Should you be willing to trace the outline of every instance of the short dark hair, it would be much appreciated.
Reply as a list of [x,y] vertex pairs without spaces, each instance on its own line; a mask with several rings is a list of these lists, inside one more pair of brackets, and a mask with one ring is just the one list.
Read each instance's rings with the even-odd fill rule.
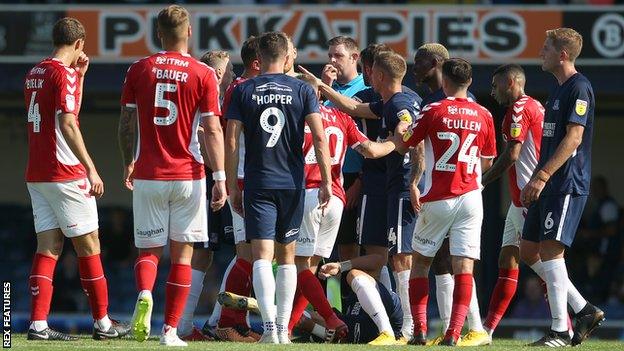
[[352,53],[355,52],[359,52],[359,49],[356,41],[352,38],[347,36],[343,36],[341,35],[330,39],[327,43],[328,46],[331,46],[344,45],[346,49]]
[[71,45],[77,40],[85,38],[86,34],[85,30],[81,22],[74,18],[69,17],[65,17],[57,21],[54,25],[52,33],[53,41],[53,45],[56,47]]
[[381,52],[394,51],[386,44],[373,44],[375,43],[369,45],[361,51],[360,56],[363,65],[368,66],[372,66],[375,60],[375,56]]
[[250,67],[253,61],[257,59],[258,38],[254,36],[250,36],[247,40],[245,40],[241,47],[241,57],[244,67],[246,68]]
[[495,69],[492,76],[502,75],[509,76],[525,76],[525,73],[523,69],[520,65],[513,63],[509,64],[506,64],[502,65]]
[[272,31],[274,32],[267,32],[261,35],[258,39],[258,57],[264,61],[273,62],[282,57],[286,56],[288,53],[288,39],[286,35],[282,32]]
[[472,77],[472,67],[468,61],[460,58],[450,58],[443,63],[442,70],[443,75],[450,80],[450,81],[458,86],[463,86],[467,85],[470,81]]

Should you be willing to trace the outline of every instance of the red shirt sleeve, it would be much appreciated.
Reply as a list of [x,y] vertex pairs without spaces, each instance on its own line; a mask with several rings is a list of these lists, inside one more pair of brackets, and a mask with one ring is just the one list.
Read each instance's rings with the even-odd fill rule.
[[484,135],[485,138],[483,146],[481,150],[481,157],[490,158],[496,157],[497,153],[495,133],[493,120],[492,116],[488,113],[485,117],[486,123],[486,129]]
[[419,113],[415,118],[415,120],[409,128],[403,137],[404,144],[409,147],[418,145],[426,136],[434,114],[434,110],[429,109],[427,111]]
[[122,89],[121,105],[127,107],[136,107],[136,102],[134,86],[134,73],[137,69],[138,63],[134,63],[134,64],[130,66],[126,74]]
[[334,109],[337,116],[341,119],[347,133],[347,144],[351,147],[356,146],[365,141],[370,140],[358,129],[354,120],[348,115],[336,109]]
[[55,104],[62,114],[65,113],[70,113],[77,116],[79,111],[80,93],[81,95],[79,84],[79,78],[75,70],[71,69],[66,69],[62,70],[58,70],[56,76],[56,82],[57,86],[55,100]]
[[508,130],[504,130],[508,141],[515,141],[524,142],[529,131],[531,126],[531,112],[527,106],[518,106],[517,107],[515,103],[511,108],[511,114],[508,127]]
[[225,133],[225,130],[227,123],[225,116],[227,113],[228,108],[231,102],[232,94],[232,92],[236,86],[235,81],[228,86],[228,87],[225,92],[221,109],[222,109],[222,114],[220,118],[220,120],[222,127]]
[[202,117],[211,116],[221,116],[221,112],[219,104],[219,90],[217,78],[215,73],[213,69],[208,69],[202,81],[203,91],[203,95],[199,106],[200,110],[200,114]]

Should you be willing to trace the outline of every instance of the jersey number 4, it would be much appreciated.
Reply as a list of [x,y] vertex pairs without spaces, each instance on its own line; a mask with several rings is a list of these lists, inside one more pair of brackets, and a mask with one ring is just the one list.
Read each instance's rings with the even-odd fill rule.
[[458,149],[460,149],[457,159],[458,162],[462,162],[467,164],[467,173],[472,174],[479,159],[477,156],[478,150],[478,146],[471,146],[477,135],[473,133],[469,134],[461,145],[461,150],[460,147],[461,137],[457,134],[453,132],[438,132],[437,135],[438,139],[443,140],[450,140],[451,144],[448,149],[444,152],[440,158],[435,164],[435,170],[439,171],[454,172],[456,171],[456,164],[447,163],[454,156]]
[[40,128],[41,116],[39,110],[39,105],[36,101],[36,97],[37,91],[33,91],[29,104],[27,120],[29,123],[33,123],[33,133],[40,133]]

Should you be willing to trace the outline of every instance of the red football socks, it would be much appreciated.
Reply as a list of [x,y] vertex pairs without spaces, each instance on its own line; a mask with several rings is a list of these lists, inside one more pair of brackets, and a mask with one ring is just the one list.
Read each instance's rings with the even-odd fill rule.
[[497,326],[504,315],[511,301],[515,294],[517,287],[519,271],[518,269],[505,269],[501,268],[499,271],[499,276],[492,295],[488,310],[488,314],[484,326],[489,330],[493,331]]
[[452,337],[454,340],[458,340],[468,311],[472,293],[473,275],[468,273],[462,274],[455,274],[454,279],[455,279],[453,295],[453,303],[449,327],[445,334],[445,338],[447,339]]
[[134,266],[136,283],[137,289],[139,292],[143,290],[147,290],[152,291],[154,286],[157,275],[157,268],[159,259],[156,255],[149,253],[141,253],[137,259]]
[[191,267],[190,265],[177,264],[172,264],[166,284],[165,298],[166,298],[164,323],[172,327],[176,328],[184,309],[191,285],[192,278]]
[[293,302],[293,306],[289,323],[288,328],[289,332],[293,332],[292,331],[299,321],[309,303],[305,296],[301,293],[300,286],[298,286],[295,295]]
[[425,334],[427,333],[427,307],[429,291],[429,280],[425,277],[420,278],[414,278],[409,280],[409,289],[410,309],[412,314],[414,325],[414,334],[421,332]]
[[[225,291],[233,293],[242,296],[250,296],[252,285],[251,279],[252,269],[251,263],[243,259],[238,258],[226,278],[225,287]],[[221,315],[218,324],[220,328],[240,326],[248,326],[246,319],[247,311],[223,307],[221,311]]]
[[30,321],[42,321],[46,320],[49,313],[53,290],[53,279],[54,271],[57,261],[51,257],[37,253],[34,257],[29,281],[31,296],[31,312]]
[[108,301],[108,295],[107,282],[104,273],[101,261],[100,254],[83,257],[78,257],[79,270],[81,283],[84,290],[88,297],[90,304],[94,320],[99,320],[107,315]]
[[324,291],[317,277],[308,268],[298,274],[297,283],[300,287],[301,292],[305,297],[313,306],[320,315],[327,321],[335,316],[335,314],[330,305],[327,299]]

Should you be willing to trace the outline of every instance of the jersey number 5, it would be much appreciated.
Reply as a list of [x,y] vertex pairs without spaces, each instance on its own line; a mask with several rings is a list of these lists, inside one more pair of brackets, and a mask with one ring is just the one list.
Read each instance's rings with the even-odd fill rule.
[[[458,150],[460,145],[461,139],[459,135],[453,132],[438,132],[437,135],[440,140],[450,140],[451,144],[449,147],[435,164],[435,170],[439,171],[454,172],[456,171],[456,164],[450,164],[448,162]],[[471,146],[477,134],[471,133],[466,138],[462,144],[457,158],[458,162],[463,162],[467,164],[467,173],[472,174],[479,159],[477,156],[478,150],[478,146]]]
[[169,100],[164,97],[164,93],[167,92],[173,93],[177,92],[177,85],[168,83],[157,83],[156,85],[155,92],[154,107],[159,108],[164,108],[168,110],[168,115],[163,117],[161,116],[154,116],[154,124],[162,126],[167,126],[173,124],[177,119],[178,113],[178,109],[176,105],[173,101]]

